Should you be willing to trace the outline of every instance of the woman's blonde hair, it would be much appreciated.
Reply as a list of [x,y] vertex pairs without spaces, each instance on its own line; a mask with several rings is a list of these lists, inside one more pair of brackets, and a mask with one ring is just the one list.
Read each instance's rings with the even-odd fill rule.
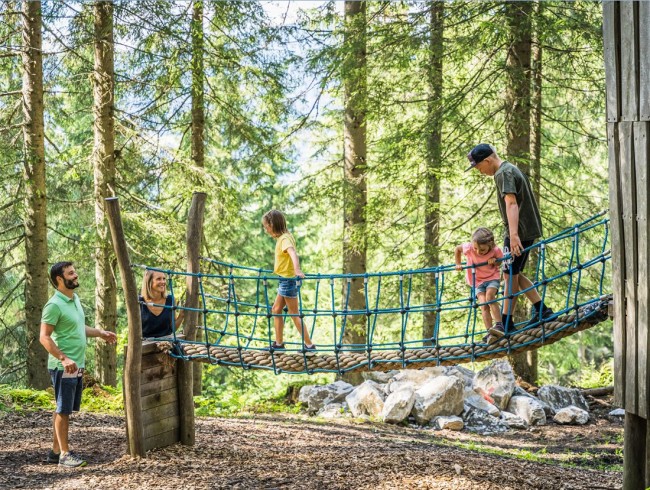
[[149,301],[153,299],[152,289],[153,279],[155,274],[158,273],[164,274],[159,271],[150,270],[146,270],[144,275],[143,280],[141,291],[141,295],[144,299]]
[[490,249],[496,248],[495,238],[493,233],[489,228],[481,227],[476,229],[472,235],[472,241],[480,245],[489,245]]
[[286,220],[282,212],[275,209],[273,209],[264,214],[262,218],[263,223],[265,223],[269,226],[271,230],[273,235],[278,236],[288,232]]

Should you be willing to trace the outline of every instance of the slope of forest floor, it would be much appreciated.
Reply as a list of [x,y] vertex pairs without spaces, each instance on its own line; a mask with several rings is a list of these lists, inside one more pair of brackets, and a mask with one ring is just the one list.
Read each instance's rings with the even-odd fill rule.
[[0,413],[3,429],[0,433],[0,488],[49,489],[203,489],[210,488],[247,489],[482,489],[616,489],[622,486],[622,474],[617,470],[622,463],[622,422],[606,418],[606,412],[599,414],[588,425],[579,427],[551,425],[492,436],[347,421],[324,421],[300,415],[279,414],[232,418],[197,418],[196,445],[191,447],[177,445],[151,451],[146,459],[134,460],[124,455],[126,443],[123,417],[81,412],[71,418],[71,448],[88,458],[89,466],[79,469],[63,469],[44,463],[51,439],[51,412],[39,410]]

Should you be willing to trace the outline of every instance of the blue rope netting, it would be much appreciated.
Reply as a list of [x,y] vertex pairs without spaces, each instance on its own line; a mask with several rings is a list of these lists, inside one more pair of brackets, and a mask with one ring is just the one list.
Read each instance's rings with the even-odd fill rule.
[[[331,368],[315,368],[309,361],[311,353],[304,351],[304,342],[286,311],[282,315],[285,322],[286,352],[272,350],[274,315],[271,309],[276,296],[279,277],[269,270],[242,266],[204,258],[207,272],[191,273],[138,265],[134,267],[166,273],[168,280],[168,290],[172,297],[172,306],[153,304],[175,310],[197,311],[199,327],[195,341],[177,338],[175,324],[171,341],[182,346],[204,346],[203,353],[189,355],[177,348],[172,355],[187,360],[197,359],[216,364],[284,371],[276,361],[282,356],[297,355],[304,360],[304,367],[291,372],[346,372],[364,365],[370,368],[382,361],[373,356],[382,351],[399,351],[402,365],[435,361],[441,362],[440,351],[446,349],[445,361],[481,360],[486,351],[483,338],[486,334],[480,310],[486,303],[479,303],[473,291],[465,282],[465,273],[456,271],[453,264],[424,269],[360,274],[309,274],[298,282],[298,314],[317,345],[317,354],[329,356],[336,360]],[[573,314],[572,320],[554,329],[553,336],[562,330],[575,329],[579,323],[598,313],[603,299],[611,289],[610,280],[609,221],[602,212],[529,247],[529,264],[534,264],[534,274],[529,274],[532,286],[515,294],[520,297],[535,288],[546,305],[556,311],[550,318],[528,317],[516,323],[516,329],[506,332],[505,341],[490,347],[488,353],[506,355],[513,349],[546,340],[545,324]],[[193,309],[177,303],[175,289],[184,288],[187,276],[198,276],[200,307]],[[513,335],[542,327],[541,338],[512,342]],[[363,293],[363,307],[354,309],[349,306],[353,286]],[[353,365],[341,365],[341,359],[352,353],[366,355]],[[218,358],[211,354],[215,347],[234,353],[230,359]],[[346,333],[352,330],[364,343],[348,343]],[[517,302],[517,311],[525,311],[530,303],[522,297]],[[503,303],[504,280],[494,302]],[[426,321],[432,336],[423,339],[424,325]],[[415,361],[405,354],[420,351]],[[262,353],[258,356],[244,358],[244,353]],[[508,254],[502,260],[508,265],[510,258]],[[270,357],[271,362],[254,361]],[[484,264],[463,267],[473,269]]]

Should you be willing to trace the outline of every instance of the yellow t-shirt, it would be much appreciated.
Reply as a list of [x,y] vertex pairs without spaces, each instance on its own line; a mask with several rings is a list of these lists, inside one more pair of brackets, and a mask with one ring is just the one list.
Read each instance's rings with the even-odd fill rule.
[[275,273],[283,277],[295,277],[295,270],[290,256],[287,252],[288,248],[292,247],[296,250],[296,243],[294,238],[288,231],[279,237],[276,242],[275,253],[274,273]]

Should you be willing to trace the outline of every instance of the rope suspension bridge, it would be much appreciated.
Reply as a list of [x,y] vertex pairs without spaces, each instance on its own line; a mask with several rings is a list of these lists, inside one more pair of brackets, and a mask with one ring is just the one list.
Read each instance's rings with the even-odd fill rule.
[[[480,303],[453,265],[403,271],[360,274],[309,274],[298,282],[299,315],[317,345],[317,352],[307,351],[302,338],[286,341],[286,351],[272,348],[274,315],[272,309],[279,278],[269,270],[236,265],[204,258],[207,271],[195,274],[145,266],[133,266],[166,273],[172,306],[148,303],[153,306],[199,312],[200,324],[196,340],[189,341],[177,336],[175,325],[172,336],[160,340],[159,347],[175,358],[250,369],[267,369],[279,373],[302,373],[333,372],[341,374],[355,370],[388,370],[453,364],[488,360],[538,348],[594,326],[608,318],[610,279],[609,220],[602,212],[529,247],[535,273],[528,275],[534,285],[509,297],[522,296],[535,287],[546,305],[552,300],[555,313],[548,318],[532,317],[519,322],[501,338],[490,337],[485,341],[486,332],[479,309],[488,303]],[[198,276],[200,307],[195,309],[178,304],[174,290],[175,282],[188,276]],[[364,308],[350,308],[351,289],[355,279],[363,282]],[[351,330],[363,336],[365,343],[345,343],[346,333]],[[433,319],[433,335],[424,339],[422,334],[425,318]],[[434,284],[430,295],[435,301],[424,302],[424,284]],[[501,304],[504,300],[503,289],[494,301]],[[285,311],[282,315],[286,323],[291,316]],[[521,299],[519,309],[527,307],[527,302]],[[484,264],[464,266],[471,269]],[[292,335],[299,336],[291,327]]]

